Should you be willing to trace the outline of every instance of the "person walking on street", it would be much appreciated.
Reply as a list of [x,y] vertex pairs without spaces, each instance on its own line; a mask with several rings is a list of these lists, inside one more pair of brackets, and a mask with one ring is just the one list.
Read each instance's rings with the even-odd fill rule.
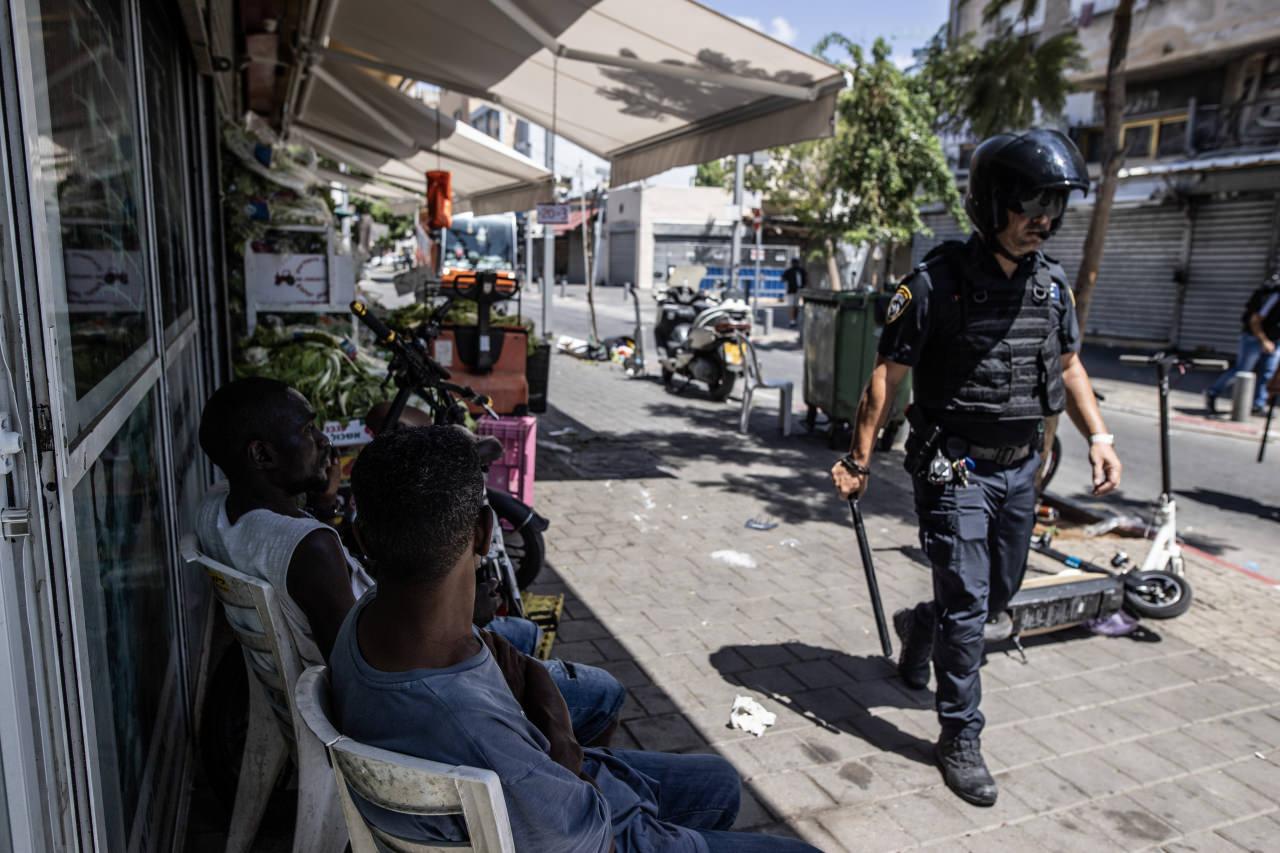
[[1004,614],[1024,575],[1034,521],[1035,487],[1045,417],[1064,411],[1089,442],[1094,495],[1106,494],[1118,486],[1122,470],[1079,353],[1081,338],[1072,295],[1061,266],[1041,252],[1042,245],[1060,225],[1070,190],[1088,191],[1086,163],[1072,142],[1056,131],[1034,130],[1020,135],[999,134],[981,143],[972,157],[966,209],[976,231],[967,242],[951,241],[934,248],[895,292],[888,307],[877,361],[859,404],[851,448],[831,469],[832,481],[842,497],[860,496],[868,486],[872,448],[907,370],[914,370],[915,401],[907,414],[911,425],[906,464],[913,481],[921,544],[932,565],[933,600],[896,613],[893,622],[903,644],[898,673],[912,689],[927,686],[931,656],[936,676],[936,707],[942,731],[934,753],[947,785],[961,798],[976,805],[993,806],[998,788],[981,755],[980,669],[988,618]]
[[[1252,410],[1254,414],[1265,414],[1268,382],[1280,366],[1280,276],[1280,270],[1276,270],[1250,297],[1241,318],[1242,329],[1235,364],[1219,376],[1205,393],[1206,407],[1210,414],[1217,415],[1216,402],[1239,372],[1253,370],[1257,375]],[[1260,365],[1262,369],[1254,371]]]
[[790,322],[792,329],[797,326],[799,307],[799,299],[798,292],[806,287],[807,274],[803,266],[801,257],[792,257],[790,266],[783,274],[788,302],[790,306]]

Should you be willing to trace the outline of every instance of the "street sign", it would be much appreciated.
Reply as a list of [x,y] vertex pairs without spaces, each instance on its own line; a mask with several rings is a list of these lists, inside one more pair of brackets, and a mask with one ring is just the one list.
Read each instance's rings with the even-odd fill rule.
[[537,207],[537,216],[539,224],[548,225],[568,225],[570,220],[570,204],[551,204],[539,203]]
[[750,249],[750,260],[754,262],[765,260],[765,249],[754,247]]

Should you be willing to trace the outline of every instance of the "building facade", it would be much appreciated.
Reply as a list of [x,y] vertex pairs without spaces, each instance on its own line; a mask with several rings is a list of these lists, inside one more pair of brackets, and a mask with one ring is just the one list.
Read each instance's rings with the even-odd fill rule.
[[[1280,226],[1280,18],[1274,0],[1140,0],[1135,5],[1126,69],[1126,98],[1121,143],[1126,153],[1087,334],[1120,342],[1166,345],[1230,354],[1235,352],[1240,311],[1250,292],[1280,263],[1276,234]],[[1015,26],[1044,35],[1072,27],[1083,45],[1086,66],[1072,77],[1080,91],[1069,98],[1063,127],[1079,144],[1096,177],[1102,131],[1101,98],[1115,0],[1042,0],[1034,17]],[[1089,218],[1091,198],[1075,201],[1049,247],[1074,279]],[[981,24],[982,0],[958,0],[952,6],[952,34],[973,33],[980,42],[993,30]],[[939,234],[954,234],[959,227],[944,214],[934,212],[925,219]],[[952,150],[962,183],[973,140],[964,140]],[[930,240],[919,239],[915,255],[921,256]]]

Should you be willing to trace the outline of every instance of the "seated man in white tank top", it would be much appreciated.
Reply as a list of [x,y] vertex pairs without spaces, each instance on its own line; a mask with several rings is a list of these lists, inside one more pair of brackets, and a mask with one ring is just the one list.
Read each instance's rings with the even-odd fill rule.
[[[199,438],[202,449],[227,477],[228,487],[211,490],[200,507],[196,531],[202,547],[211,557],[273,585],[302,661],[308,666],[326,662],[342,622],[357,600],[375,584],[373,579],[343,545],[337,531],[301,508],[302,495],[326,489],[331,458],[329,441],[318,426],[315,411],[299,392],[276,380],[249,377],[224,385],[209,398],[202,415]],[[614,730],[626,691],[606,670],[548,660],[547,667],[571,710],[576,732],[583,743],[606,742]]]

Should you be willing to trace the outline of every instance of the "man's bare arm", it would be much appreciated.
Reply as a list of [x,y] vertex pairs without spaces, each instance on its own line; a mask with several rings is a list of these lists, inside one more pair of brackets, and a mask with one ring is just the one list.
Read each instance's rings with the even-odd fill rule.
[[[1094,435],[1108,433],[1087,372],[1078,354],[1073,352],[1062,356],[1063,379],[1067,400],[1067,413],[1074,425],[1087,440]],[[1111,444],[1095,444],[1091,442],[1089,453],[1093,476],[1094,494],[1101,495],[1112,491],[1119,485],[1122,465]]]
[[1265,352],[1269,354],[1275,350],[1276,343],[1268,337],[1263,329],[1263,317],[1259,314],[1255,312],[1250,314],[1248,324],[1250,331],[1258,340],[1262,346]]
[[287,571],[286,584],[288,593],[307,617],[314,639],[324,659],[328,660],[338,632],[345,617],[356,603],[351,587],[350,572],[338,541],[336,532],[328,529],[317,529],[310,533],[296,546]]
[[[876,438],[891,410],[897,391],[911,367],[878,356],[877,360],[859,403],[854,425],[850,453],[854,460],[863,465],[868,465]],[[843,497],[859,495],[865,490],[866,477],[850,471],[838,462],[832,469],[833,483]]]

